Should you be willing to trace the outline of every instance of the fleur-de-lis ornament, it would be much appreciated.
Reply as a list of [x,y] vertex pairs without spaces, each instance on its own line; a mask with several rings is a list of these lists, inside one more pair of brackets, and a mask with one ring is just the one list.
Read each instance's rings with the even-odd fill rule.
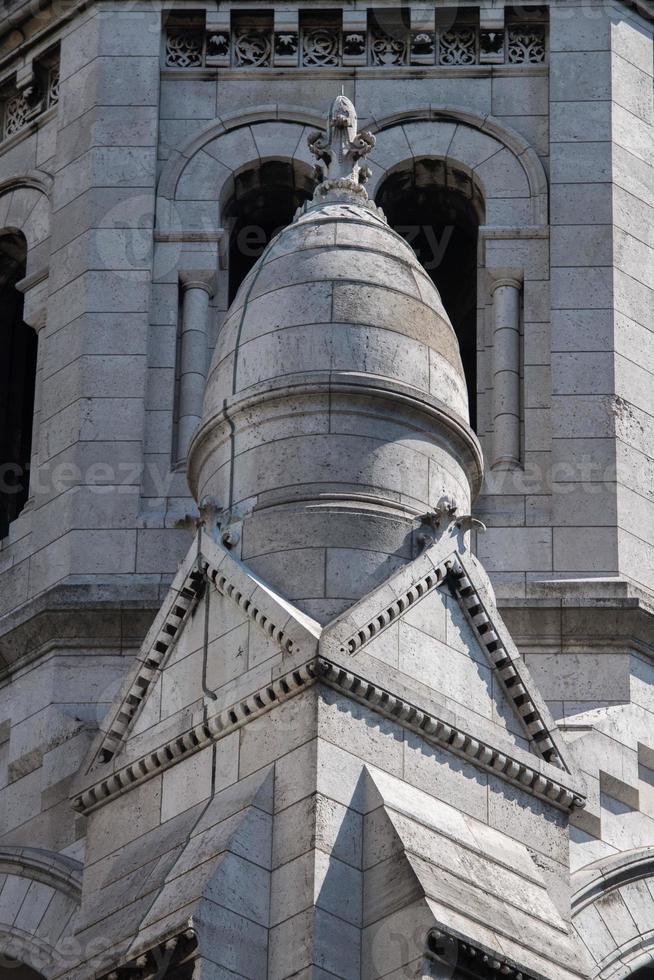
[[316,170],[318,178],[322,181],[316,192],[317,196],[324,196],[331,191],[340,191],[354,195],[361,200],[368,200],[363,185],[372,172],[362,161],[375,146],[375,138],[371,132],[358,132],[358,122],[355,107],[345,94],[336,96],[329,111],[327,133],[316,132],[309,135],[308,144],[311,152],[319,161]]

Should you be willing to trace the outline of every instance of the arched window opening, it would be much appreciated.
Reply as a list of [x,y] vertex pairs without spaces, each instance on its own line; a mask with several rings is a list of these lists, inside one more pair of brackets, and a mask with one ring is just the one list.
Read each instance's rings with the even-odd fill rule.
[[225,225],[229,230],[229,303],[233,300],[240,284],[276,233],[290,223],[298,207],[311,197],[316,183],[310,167],[300,167],[289,162],[272,160],[262,163],[259,167],[243,171],[234,177],[230,195],[222,210]]
[[411,244],[439,292],[458,338],[468,390],[471,426],[477,427],[477,246],[479,225],[485,220],[482,195],[471,177],[441,160],[421,159],[388,174],[377,193],[377,203],[382,207],[391,226]]
[[4,955],[0,961],[0,980],[44,980],[43,975],[32,968],[18,961]]
[[652,965],[647,965],[638,970],[631,975],[631,980],[654,980],[654,964]]
[[25,275],[26,243],[22,235],[15,233],[0,234],[0,332],[2,339],[3,356],[0,360],[0,538],[6,536],[9,525],[20,513],[28,499],[37,352],[37,336],[35,331],[23,321],[23,295],[15,286]]

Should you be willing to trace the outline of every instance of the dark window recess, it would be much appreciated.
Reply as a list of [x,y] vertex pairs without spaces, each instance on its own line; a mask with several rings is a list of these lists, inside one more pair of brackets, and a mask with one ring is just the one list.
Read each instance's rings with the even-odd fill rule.
[[5,956],[3,960],[4,967],[0,969],[0,978],[7,978],[7,980],[44,980],[43,976],[35,970],[30,967],[10,958]]
[[281,161],[269,161],[263,163],[260,167],[242,172],[234,178],[231,193],[223,209],[227,225],[230,230],[229,245],[229,302],[233,300],[240,284],[276,233],[291,222],[298,207],[311,197],[316,183],[313,176],[305,170],[301,171],[289,163]]
[[443,160],[415,160],[412,165],[389,174],[377,194],[377,203],[382,207],[391,226],[409,242],[437,288],[458,338],[468,390],[471,426],[477,428],[477,246],[479,225],[483,222],[483,203],[479,191],[466,174],[447,168]]
[[0,360],[0,537],[5,537],[10,523],[19,515],[28,498],[37,351],[37,334],[23,320],[23,295],[16,288],[16,283],[25,276],[25,242],[20,235],[0,235],[0,332],[2,339],[2,356]]

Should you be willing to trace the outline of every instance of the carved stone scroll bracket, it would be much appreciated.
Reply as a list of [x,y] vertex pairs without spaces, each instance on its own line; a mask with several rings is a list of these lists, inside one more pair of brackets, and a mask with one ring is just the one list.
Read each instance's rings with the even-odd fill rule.
[[236,548],[240,541],[241,535],[241,520],[230,511],[223,508],[217,499],[212,496],[206,496],[200,501],[199,508],[200,516],[196,524],[203,527],[212,539],[230,551]]
[[[454,535],[458,533],[461,537],[471,530],[484,532],[486,528],[484,523],[471,515],[459,515],[456,499],[446,495],[441,497],[433,511],[428,512],[420,517],[420,526],[417,532],[417,542],[422,552],[423,551],[448,532]],[[463,540],[459,544],[463,549]]]

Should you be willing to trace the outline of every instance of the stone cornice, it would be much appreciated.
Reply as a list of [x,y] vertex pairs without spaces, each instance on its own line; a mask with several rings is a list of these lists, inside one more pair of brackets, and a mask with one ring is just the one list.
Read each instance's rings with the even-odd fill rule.
[[555,745],[546,720],[530,695],[529,689],[531,685],[523,676],[522,661],[513,658],[495,628],[478,590],[474,586],[460,560],[456,558],[452,564],[451,584],[460,606],[479,639],[496,671],[507,698],[511,701],[529,737],[534,743],[539,753],[546,761],[564,769],[564,763]]
[[468,576],[459,558],[453,554],[438,565],[415,579],[404,593],[375,613],[367,622],[352,633],[340,648],[342,654],[354,655],[383,630],[401,616],[404,610],[447,580],[463,612],[485,650],[490,664],[494,668],[508,699],[512,702],[527,735],[540,755],[547,761],[562,768],[564,764],[552,738],[548,724],[529,693],[530,682],[525,683],[520,661],[512,657],[499,635],[479,593]]
[[460,939],[455,932],[448,932],[441,928],[433,928],[428,934],[425,953],[426,959],[437,964],[445,965],[442,956],[453,946],[456,951],[457,961],[460,966],[464,963],[472,968],[480,968],[486,971],[483,976],[494,976],[506,978],[510,980],[540,980],[531,973],[527,973],[520,967],[509,960],[502,954],[484,949],[481,945],[473,943],[468,939]]
[[97,755],[98,761],[107,762],[114,756],[142,703],[152,682],[174,644],[183,623],[194,606],[203,588],[203,572],[197,567],[191,571],[185,584],[177,594],[174,602],[159,626],[142,660],[140,668],[123,700],[119,711],[114,716],[108,729],[105,734]]
[[[153,617],[161,605],[161,583],[146,582],[133,584],[129,590],[121,584],[102,583],[98,585],[65,580],[0,616],[0,684],[16,671],[45,656],[61,649],[63,638],[68,646],[106,646],[115,640],[117,648],[127,649],[140,646],[143,634],[143,613],[151,613]],[[96,612],[116,616],[116,624],[98,636],[97,627],[89,626],[89,615]],[[53,620],[58,624],[53,632]]]
[[286,633],[283,628],[276,624],[247,597],[237,587],[221,569],[212,568],[210,564],[206,564],[207,573],[219,593],[228,597],[240,607],[250,620],[257,624],[265,633],[279,645],[280,649],[289,654],[297,652],[296,644]]
[[[24,43],[9,53],[6,60],[23,53],[27,45],[31,46],[84,11],[95,5],[95,0],[77,0],[77,2],[62,8],[58,16],[44,20],[44,28],[35,35],[25,39]],[[34,16],[34,5],[27,0],[18,0],[18,2],[8,4],[3,15],[0,19],[0,38],[5,37],[11,30],[21,30],[21,25]],[[621,0],[622,5],[651,22],[654,18],[654,14],[647,0]],[[466,71],[480,75],[482,71],[488,73],[490,68],[501,74],[507,66],[501,65],[477,65]],[[329,70],[331,77],[351,76],[353,68],[342,67]],[[519,69],[523,74],[536,73],[533,66],[511,66],[512,70]],[[415,74],[426,71],[424,67],[406,66]],[[404,77],[405,72],[393,72],[393,76]],[[457,69],[457,73],[466,73],[465,67]],[[538,70],[542,72],[542,66],[535,66]],[[269,71],[281,71],[278,67]],[[174,69],[166,73],[172,75]],[[296,68],[296,73],[303,70]],[[374,67],[369,73],[375,72]],[[361,67],[356,70],[361,73]],[[217,70],[213,69],[214,75]]]
[[477,767],[496,774],[524,790],[564,810],[584,805],[583,797],[554,775],[556,770],[552,766],[550,774],[545,774],[539,766],[530,766],[522,757],[518,759],[467,733],[462,728],[441,720],[433,713],[418,707],[407,700],[381,688],[358,674],[320,656],[318,672],[321,681],[336,689],[341,690],[378,713],[424,736],[427,741],[438,744],[463,757]]
[[219,740],[314,684],[317,676],[317,660],[313,659],[302,666],[272,681],[264,687],[224,709],[201,723],[163,744],[157,749],[122,767],[104,775],[97,769],[98,779],[72,799],[75,810],[87,814],[133,787],[144,782],[194,753]]
[[[74,793],[74,807],[85,814],[233,731],[319,681],[456,754],[477,766],[566,811],[585,803],[575,788],[575,777],[566,764],[529,675],[500,620],[487,610],[483,582],[447,536],[412,563],[413,575],[406,576],[407,569],[388,580],[387,587],[396,581],[395,588],[381,587],[364,600],[367,617],[356,620],[347,615],[341,626],[351,625],[350,632],[327,633],[324,643],[318,624],[301,624],[297,618],[301,613],[285,606],[222,548],[201,534],[179,571],[168,598],[144,642],[134,673],[126,682],[116,709],[92,751],[92,767]],[[430,708],[418,705],[358,673],[356,654],[386,627],[400,619],[404,611],[435,588],[448,586],[482,645],[538,756],[531,756],[521,748],[492,745],[492,738],[468,732],[458,721],[440,717]],[[297,664],[291,670],[136,759],[122,760],[120,751],[153,682],[157,679],[188,617],[209,582],[235,605]]]
[[417,732],[430,742],[446,748],[479,768],[496,775],[565,812],[584,804],[583,797],[556,776],[554,767],[548,766],[549,772],[543,772],[542,764],[531,766],[526,760],[526,754],[518,751],[513,756],[468,734],[460,727],[441,720],[433,713],[421,708],[323,656],[317,656],[285,674],[139,758],[111,772],[95,771],[96,779],[73,798],[73,807],[86,815],[115,798],[245,725],[317,683],[321,683],[344,694],[407,729]]

